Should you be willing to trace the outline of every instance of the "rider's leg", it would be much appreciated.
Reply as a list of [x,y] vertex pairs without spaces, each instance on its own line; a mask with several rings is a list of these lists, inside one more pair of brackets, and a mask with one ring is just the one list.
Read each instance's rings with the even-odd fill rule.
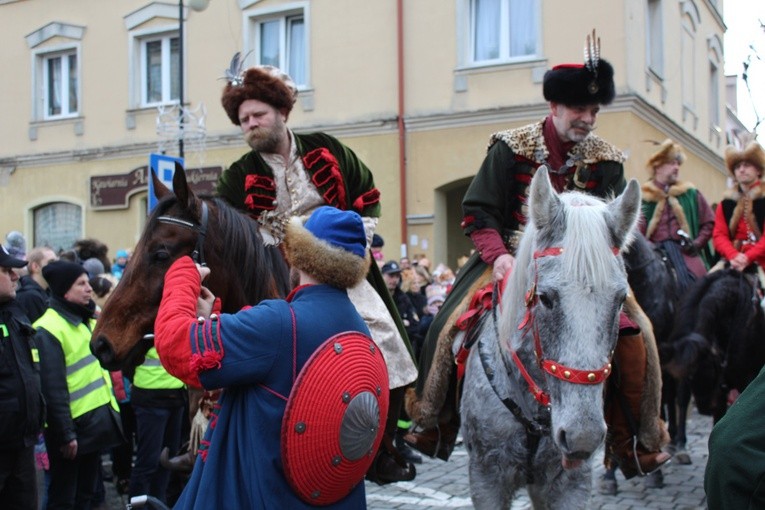
[[366,478],[381,485],[394,482],[413,480],[416,474],[416,470],[413,464],[405,460],[396,448],[394,442],[398,424],[398,420],[403,403],[406,387],[400,387],[390,390],[389,408],[383,438],[374,460],[367,472]]
[[[606,467],[613,468],[616,463],[628,479],[638,474],[646,474],[655,470],[670,459],[670,455],[657,448],[649,448],[638,440],[639,424],[646,419],[641,416],[641,405],[646,384],[647,366],[646,345],[640,330],[632,329],[623,329],[617,342],[613,360],[614,370],[608,386],[605,410],[606,421],[608,425]],[[657,415],[654,419],[658,422],[661,418]]]

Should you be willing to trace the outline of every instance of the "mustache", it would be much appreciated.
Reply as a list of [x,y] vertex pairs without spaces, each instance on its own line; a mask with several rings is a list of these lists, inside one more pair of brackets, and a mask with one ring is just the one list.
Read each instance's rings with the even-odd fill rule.
[[593,131],[595,128],[595,124],[591,125],[582,121],[575,121],[571,123],[571,127],[574,128],[588,131],[589,132]]

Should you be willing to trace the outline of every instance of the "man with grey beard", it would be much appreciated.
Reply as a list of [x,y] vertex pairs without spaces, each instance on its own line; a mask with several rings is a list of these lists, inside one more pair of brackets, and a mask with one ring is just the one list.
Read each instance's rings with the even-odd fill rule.
[[[491,135],[486,156],[464,197],[462,227],[477,249],[460,271],[451,291],[428,331],[419,360],[420,365],[416,393],[407,399],[406,411],[419,427],[403,438],[409,445],[428,455],[447,460],[456,441],[460,418],[458,412],[459,387],[457,381],[460,363],[465,361],[470,345],[453,357],[452,345],[456,332],[473,328],[479,316],[476,307],[469,311],[471,300],[476,291],[496,284],[495,290],[513,270],[518,243],[528,219],[529,186],[536,170],[543,165],[549,168],[549,177],[556,191],[576,190],[607,199],[621,193],[626,185],[623,164],[625,158],[620,150],[593,133],[601,106],[611,103],[615,97],[614,70],[600,55],[599,49],[590,52],[584,63],[558,65],[546,72],[543,81],[543,94],[549,105],[549,115],[537,122]],[[671,457],[660,449],[667,439],[659,415],[661,382],[656,345],[651,333],[644,336],[637,317],[628,317],[622,312],[619,337],[613,359],[619,377],[611,377],[605,413],[608,429],[606,465],[613,471],[617,465],[627,478],[654,472]],[[615,493],[617,484],[614,480],[605,490]]]

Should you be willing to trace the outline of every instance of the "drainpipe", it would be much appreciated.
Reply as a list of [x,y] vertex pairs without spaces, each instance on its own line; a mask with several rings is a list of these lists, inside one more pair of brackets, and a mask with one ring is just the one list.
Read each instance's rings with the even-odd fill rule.
[[404,121],[405,108],[404,104],[404,53],[403,0],[397,0],[397,67],[398,89],[398,112],[397,119],[399,150],[399,165],[401,230],[401,244],[407,246],[407,199],[406,192],[407,188],[406,183],[407,170],[406,165],[406,127]]

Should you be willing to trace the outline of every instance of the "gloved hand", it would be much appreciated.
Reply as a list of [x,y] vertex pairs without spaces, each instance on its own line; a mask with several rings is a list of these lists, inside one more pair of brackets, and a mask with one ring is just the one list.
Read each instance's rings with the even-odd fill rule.
[[684,253],[690,256],[696,256],[699,254],[699,250],[695,243],[686,241],[686,242],[681,243],[681,248]]

